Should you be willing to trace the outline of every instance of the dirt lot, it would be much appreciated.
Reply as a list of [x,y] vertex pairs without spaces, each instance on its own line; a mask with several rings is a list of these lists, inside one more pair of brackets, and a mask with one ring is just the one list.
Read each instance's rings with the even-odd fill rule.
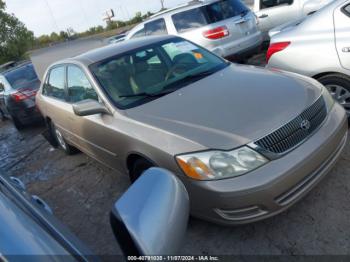
[[[67,156],[62,152],[51,147],[40,134],[42,130],[40,126],[27,129],[20,133],[15,130],[10,121],[0,123],[0,165],[7,173],[21,178],[27,185],[30,192],[38,195],[47,201],[53,209],[57,217],[64,223],[81,239],[98,254],[105,255],[120,254],[121,252],[115,241],[109,226],[108,215],[113,203],[129,187],[129,181],[126,175],[120,174],[105,167],[83,154]],[[190,220],[187,237],[180,253],[187,254],[201,254],[222,255],[226,254],[245,255],[293,255],[350,254],[350,146],[349,141],[339,162],[329,175],[305,198],[286,212],[273,218],[254,224],[237,227],[224,227],[215,225],[195,219]]]

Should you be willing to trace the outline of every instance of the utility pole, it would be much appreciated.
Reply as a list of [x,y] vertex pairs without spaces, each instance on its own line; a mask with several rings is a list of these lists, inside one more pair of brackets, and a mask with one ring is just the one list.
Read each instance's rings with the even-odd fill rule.
[[161,4],[161,10],[164,10],[165,9],[164,5],[164,1],[166,0],[160,0]]

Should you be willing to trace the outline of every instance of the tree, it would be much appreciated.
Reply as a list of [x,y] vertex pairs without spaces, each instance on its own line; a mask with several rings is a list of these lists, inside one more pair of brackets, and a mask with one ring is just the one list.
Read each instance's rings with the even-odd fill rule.
[[34,40],[34,36],[33,32],[29,31],[22,22],[18,20],[15,16],[7,13],[5,11],[6,6],[4,1],[0,0],[0,64],[12,60],[16,60],[23,59],[26,52],[33,46]]

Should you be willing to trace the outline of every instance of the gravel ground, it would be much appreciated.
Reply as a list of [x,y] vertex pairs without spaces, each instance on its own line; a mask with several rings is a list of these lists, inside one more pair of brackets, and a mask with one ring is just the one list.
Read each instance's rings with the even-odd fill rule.
[[[43,128],[39,126],[27,129],[19,134],[9,122],[0,123],[0,166],[10,175],[20,177],[27,185],[30,193],[38,195],[47,201],[54,211],[55,215],[64,223],[84,242],[99,255],[113,255],[122,253],[115,241],[110,228],[108,215],[113,203],[129,187],[129,181],[126,175],[120,174],[105,167],[83,154],[67,156],[62,152],[51,147],[40,134]],[[350,255],[350,162],[350,146],[348,141],[345,150],[336,166],[326,178],[301,201],[287,211],[277,216],[258,223],[236,227],[223,227],[192,218],[189,223],[188,232],[181,253],[185,254],[236,255],[333,255],[337,254]],[[251,64],[262,59],[262,55],[250,59]]]

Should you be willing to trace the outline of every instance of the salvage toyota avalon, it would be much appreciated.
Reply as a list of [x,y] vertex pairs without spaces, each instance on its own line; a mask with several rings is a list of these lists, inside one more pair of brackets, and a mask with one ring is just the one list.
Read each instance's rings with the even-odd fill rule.
[[172,171],[183,181],[190,195],[191,211],[194,216],[222,224],[238,224],[251,222],[272,216],[286,209],[302,197],[324,177],[339,157],[346,142],[348,124],[344,109],[334,101],[326,89],[315,80],[297,74],[232,64],[202,48],[182,38],[171,36],[159,36],[132,40],[99,49],[56,63],[49,67],[40,90],[37,95],[37,105],[45,117],[49,132],[48,139],[69,154],[78,149],[110,167],[128,173],[132,181],[136,180],[145,170],[153,166],[159,166]]

